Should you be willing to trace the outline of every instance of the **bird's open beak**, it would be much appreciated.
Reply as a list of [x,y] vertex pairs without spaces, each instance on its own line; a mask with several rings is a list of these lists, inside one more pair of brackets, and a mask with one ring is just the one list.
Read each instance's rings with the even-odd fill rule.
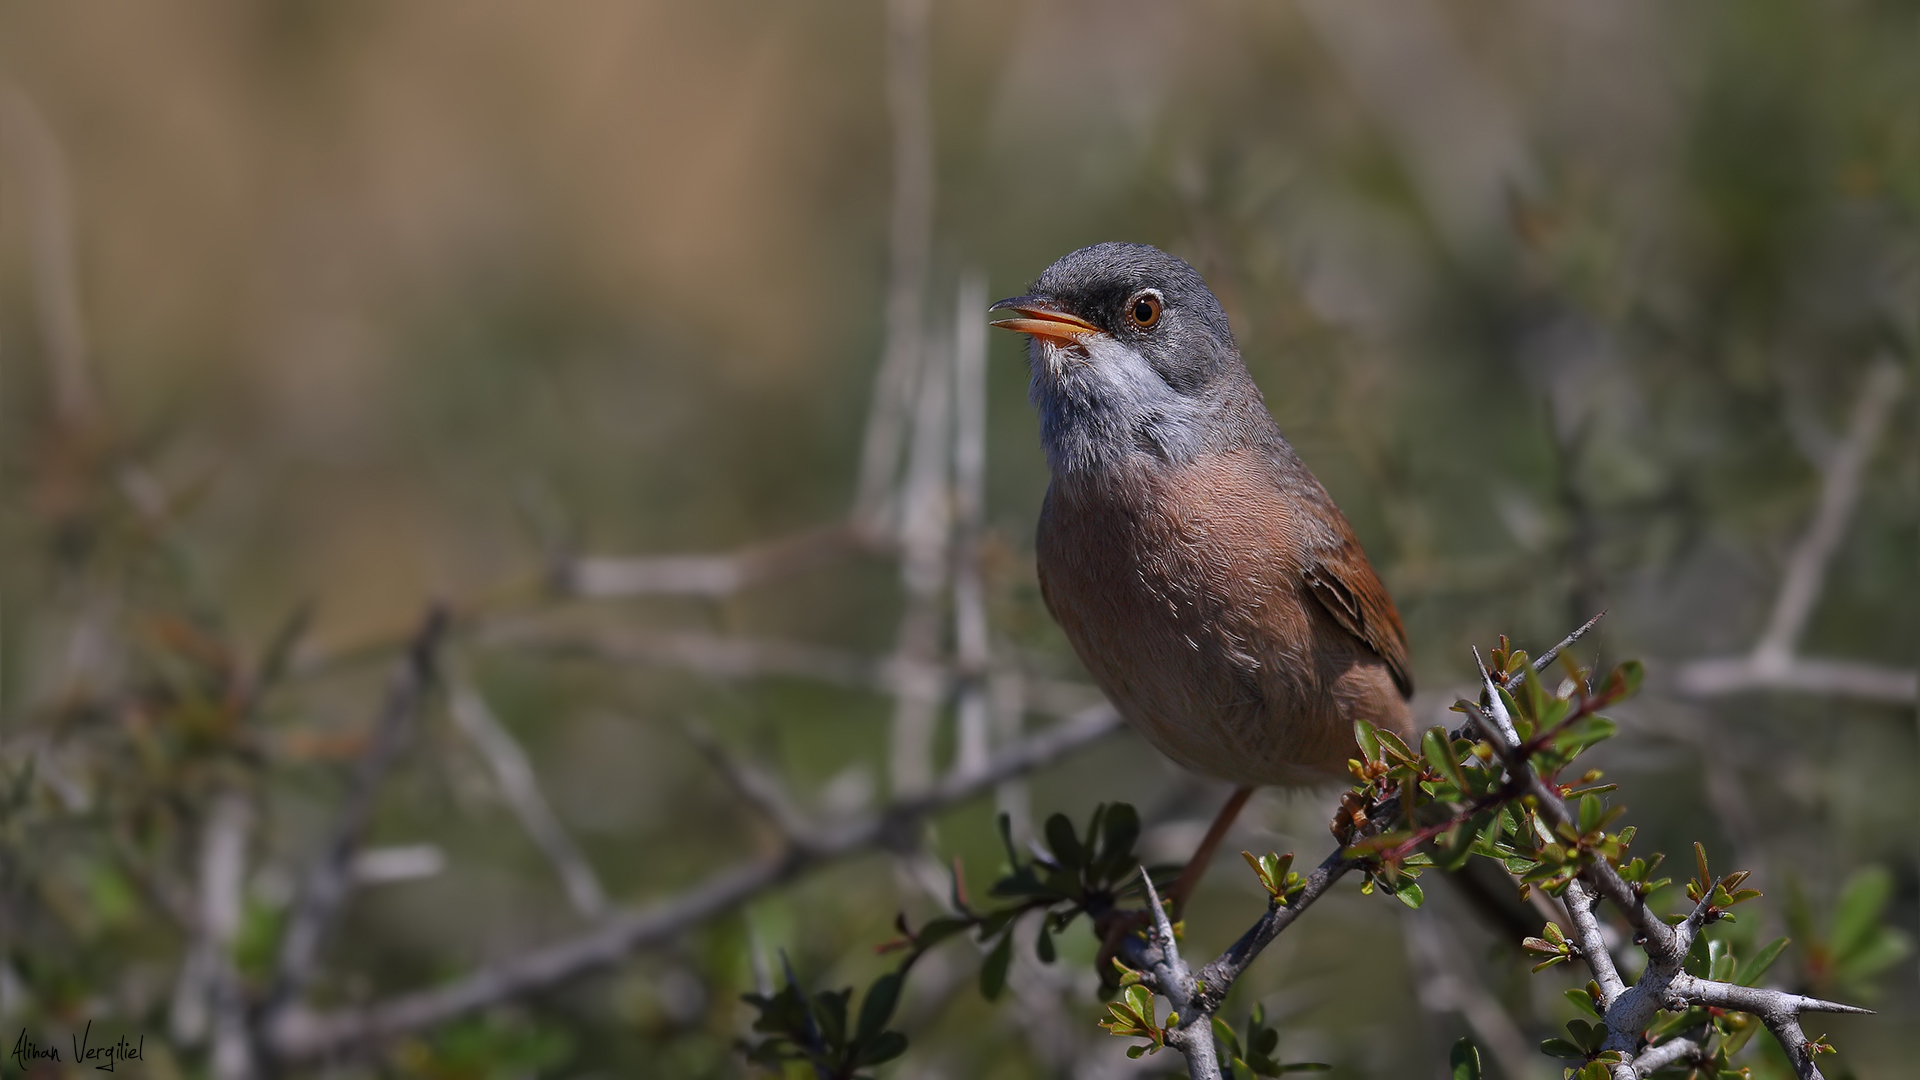
[[1068,343],[1073,342],[1082,337],[1100,332],[1099,327],[1060,309],[1047,298],[1035,296],[1020,296],[1002,300],[990,306],[989,311],[1011,310],[1024,317],[992,321],[993,326]]

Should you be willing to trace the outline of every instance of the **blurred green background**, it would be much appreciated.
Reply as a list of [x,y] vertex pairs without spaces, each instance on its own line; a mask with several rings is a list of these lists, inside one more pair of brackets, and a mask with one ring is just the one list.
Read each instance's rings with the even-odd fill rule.
[[[431,599],[539,610],[583,634],[693,634],[887,655],[911,600],[885,544],[726,596],[581,603],[532,589],[556,554],[724,553],[846,518],[886,339],[898,121],[888,114],[888,27],[912,2],[203,3],[0,8],[0,536],[0,762],[12,791],[0,832],[0,1030],[147,1032],[151,1075],[206,1075],[206,1051],[175,1015],[186,939],[165,898],[192,885],[213,793],[241,789],[253,803],[238,968],[257,983],[291,887],[317,846],[373,713],[394,643]],[[932,190],[925,283],[908,337],[943,356],[964,277],[1009,296],[1065,251],[1109,238],[1154,243],[1190,260],[1216,289],[1279,423],[1348,514],[1406,616],[1423,708],[1436,717],[1470,679],[1468,643],[1546,646],[1601,607],[1611,611],[1584,655],[1646,660],[1649,684],[1602,757],[1647,845],[1680,856],[1695,838],[1769,894],[1738,934],[1796,936],[1779,978],[1881,1010],[1832,1020],[1832,1075],[1896,1076],[1920,1008],[1909,938],[1920,920],[1913,667],[1920,638],[1920,483],[1913,370],[1920,329],[1920,14],[1912,2],[1336,3],[937,0],[925,32]],[[887,798],[891,698],[802,676],[743,678],[520,648],[477,631],[457,635],[452,661],[526,751],[554,812],[617,903],[657,900],[771,843],[675,726],[695,717],[825,815]],[[781,949],[807,979],[865,983],[897,909],[927,915],[926,868],[959,855],[982,888],[1000,857],[986,797],[940,818],[919,857],[871,856],[807,878],[618,967],[340,1067],[349,1076],[737,1076],[738,997]],[[380,800],[370,843],[417,856],[413,870],[354,893],[314,991],[320,1002],[356,1003],[424,985],[588,926],[499,795],[484,759],[436,701]],[[1464,1023],[1418,942],[1443,940],[1531,1046],[1565,1019],[1563,967],[1539,976],[1447,897],[1419,917],[1346,889],[1279,942],[1235,993],[1279,1016],[1285,1057],[1333,1062],[1338,1076],[1435,1076]],[[902,1019],[914,1046],[884,1077],[1100,1077],[1177,1069],[1101,1033],[1084,929],[1055,968],[1018,962],[1010,1004],[978,1001],[969,946],[955,942],[918,972]],[[1037,598],[1030,537],[1047,476],[1025,394],[1024,342],[997,332],[988,344],[984,570],[994,664],[1033,680],[1084,678]],[[1878,415],[1795,655],[1872,666],[1817,690],[1702,691],[1684,665],[1753,649],[1861,415]],[[1223,794],[1123,734],[999,796],[1035,815],[1133,801],[1160,857],[1182,858]],[[1263,793],[1232,846],[1324,853],[1326,794]],[[1225,945],[1261,908],[1252,876],[1225,858],[1187,921],[1201,951]],[[1886,932],[1849,968],[1822,939],[1846,882],[1886,891]],[[223,692],[311,604],[286,680],[237,714]],[[953,719],[943,702],[936,760],[954,760]]]

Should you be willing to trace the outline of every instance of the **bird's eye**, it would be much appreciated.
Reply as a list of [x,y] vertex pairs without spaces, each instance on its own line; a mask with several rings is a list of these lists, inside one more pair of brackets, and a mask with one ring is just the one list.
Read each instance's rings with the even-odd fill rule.
[[1158,295],[1151,293],[1143,293],[1133,299],[1130,304],[1129,315],[1134,325],[1141,329],[1149,329],[1159,322],[1162,311],[1162,301]]

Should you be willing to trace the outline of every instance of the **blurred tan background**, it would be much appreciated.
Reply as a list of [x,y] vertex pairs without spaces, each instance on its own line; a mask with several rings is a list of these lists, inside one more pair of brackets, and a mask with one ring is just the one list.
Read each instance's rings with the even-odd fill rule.
[[[837,657],[892,654],[918,602],[951,657],[947,594],[902,586],[897,537],[722,597],[526,598],[557,556],[724,552],[842,521],[854,504],[877,378],[890,345],[950,363],[963,279],[1007,296],[1072,247],[1113,238],[1155,243],[1192,261],[1211,282],[1279,422],[1349,515],[1407,617],[1423,704],[1440,710],[1498,633],[1539,649],[1605,607],[1590,657],[1644,657],[1652,674],[1605,760],[1645,838],[1676,856],[1697,838],[1768,892],[1759,940],[1789,931],[1790,893],[1819,928],[1860,873],[1884,885],[1893,942],[1920,921],[1915,695],[1920,512],[1913,363],[1920,328],[1920,10],[1907,3],[1737,3],[933,2],[907,108],[924,93],[931,206],[896,222],[902,121],[887,99],[889,26],[913,25],[913,2],[207,3],[9,5],[0,14],[0,417],[6,499],[0,758],[51,786],[8,821],[0,1016],[54,1030],[76,1017],[154,1035],[153,1075],[203,1075],[205,1050],[170,1022],[181,943],[140,897],[120,838],[186,878],[211,779],[242,758],[252,798],[246,925],[265,940],[338,795],[354,739],[371,718],[390,648],[431,599],[551,609],[574,630],[803,643]],[[670,659],[605,663],[513,648],[473,633],[456,661],[524,748],[557,815],[616,902],[662,897],[767,841],[673,726],[693,715],[786,777],[808,806],[857,808],[887,797],[899,696],[808,679],[809,656],[766,678]],[[894,911],[929,909],[911,861],[869,858],[809,879],[605,973],[343,1068],[378,1075],[734,1076],[756,964],[784,948],[809,977],[865,982]],[[355,894],[318,992],[348,1004],[419,986],[586,926],[442,709],[431,709],[375,820],[375,844],[432,847],[426,868]],[[1419,928],[1380,899],[1344,895],[1272,951],[1239,995],[1281,1015],[1282,1049],[1354,1076],[1436,1075],[1464,1013],[1432,980],[1433,940],[1470,962],[1528,1049],[1562,1020],[1558,989],[1444,900]],[[969,954],[946,961],[904,1015],[915,1048],[883,1076],[1127,1076],[1121,1043],[1097,1031],[1084,940],[997,1013],[972,995]],[[1023,343],[996,333],[987,352],[982,567],[994,662],[1038,682],[1082,677],[1037,600],[1029,547],[1046,470],[1026,403]],[[179,619],[254,661],[292,610],[313,604],[294,679],[245,721],[251,733],[141,759],[120,707],[159,681],[155,620]],[[1036,814],[1132,800],[1175,858],[1221,796],[1123,735],[1001,797]],[[1896,1076],[1920,1002],[1910,951],[1889,943],[1862,972],[1788,954],[1783,979],[1872,1001],[1880,1017],[1835,1019],[1836,1075]],[[1316,857],[1328,845],[1321,797],[1270,795],[1234,843]],[[963,856],[982,887],[997,859],[989,798],[939,820],[927,857]],[[1191,919],[1199,941],[1224,945],[1258,905],[1225,860]],[[53,405],[62,364],[92,387],[84,424]],[[961,753],[951,701],[932,708],[935,768]],[[1797,565],[1807,611],[1781,613]],[[889,284],[919,316],[889,323]]]

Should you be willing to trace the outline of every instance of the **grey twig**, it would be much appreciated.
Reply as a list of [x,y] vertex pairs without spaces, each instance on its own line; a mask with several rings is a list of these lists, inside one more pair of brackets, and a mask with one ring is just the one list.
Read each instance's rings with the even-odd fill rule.
[[[1605,609],[1594,615],[1551,648],[1530,662],[1532,670],[1537,673],[1544,673],[1559,657],[1569,647],[1581,639],[1609,613]],[[1502,686],[1510,692],[1518,688],[1524,681],[1525,672],[1518,672],[1506,679]],[[1474,654],[1477,664],[1480,660],[1477,650]]]
[[[213,797],[201,833],[197,882],[197,903],[191,920],[192,936],[180,971],[170,1012],[169,1027],[177,1045],[194,1046],[206,1038],[215,1012],[237,1001],[234,973],[227,957],[240,928],[247,838],[253,810],[244,795],[228,789]],[[229,1030],[232,1024],[215,1023],[216,1030]]]
[[1201,970],[1198,979],[1201,988],[1195,1003],[1210,1016],[1219,1008],[1233,984],[1263,950],[1303,912],[1329,890],[1335,882],[1359,865],[1359,861],[1346,858],[1340,849],[1328,855],[1306,878],[1304,888],[1283,904],[1271,903],[1266,913],[1230,947]]
[[897,634],[896,655],[905,677],[898,687],[891,731],[889,779],[896,794],[925,788],[932,781],[934,733],[943,696],[940,680],[925,676],[940,660],[943,605],[952,548],[951,479],[952,444],[950,439],[952,383],[948,375],[949,349],[923,348],[908,467],[900,498],[900,571],[905,600]]
[[1920,671],[1844,661],[1809,659],[1798,656],[1798,644],[1822,591],[1831,559],[1856,510],[1864,473],[1906,379],[1897,361],[1881,358],[1870,371],[1852,408],[1847,433],[1819,464],[1821,496],[1806,530],[1789,558],[1765,629],[1748,655],[1697,660],[1680,667],[1676,680],[1683,695],[1710,697],[1761,689],[1768,689],[1906,703],[1920,699]]
[[1180,1051],[1186,1060],[1191,1080],[1222,1080],[1212,1026],[1212,1010],[1196,1006],[1205,981],[1196,981],[1181,955],[1171,922],[1146,868],[1142,866],[1138,871],[1144,886],[1152,928],[1146,948],[1141,951],[1152,986],[1168,999],[1171,1011],[1168,1021],[1172,1028],[1167,1035],[1167,1044]]
[[1327,892],[1336,881],[1360,864],[1336,849],[1307,877],[1304,887],[1284,903],[1270,902],[1267,912],[1228,949],[1193,975],[1179,954],[1170,925],[1150,879],[1144,881],[1154,928],[1148,941],[1129,934],[1120,944],[1119,956],[1126,965],[1144,973],[1152,988],[1167,997],[1179,1019],[1168,1037],[1168,1044],[1183,1052],[1194,1080],[1217,1080],[1221,1076],[1211,1023],[1232,987],[1259,954],[1307,908]]
[[[923,682],[932,685],[935,696],[946,696],[964,679],[964,671],[941,662],[910,661],[897,656],[876,657],[793,641],[731,637],[694,633],[666,633],[604,628],[588,630],[546,626],[530,620],[496,623],[475,633],[474,640],[489,647],[509,647],[563,657],[572,656],[620,664],[677,668],[720,679],[796,678],[891,696],[901,694],[910,683]],[[1008,690],[1007,701],[1043,715],[1066,717],[1102,700],[1100,692],[1089,684],[995,672],[987,680]]]
[[853,518],[859,527],[879,535],[891,531],[883,525],[899,468],[906,425],[913,406],[920,351],[924,348],[923,311],[930,261],[935,174],[928,68],[930,0],[887,0],[886,95],[893,141],[893,184],[890,225],[890,263],[885,342],[867,422]]
[[804,847],[816,842],[820,832],[797,808],[778,780],[767,772],[730,755],[704,727],[692,721],[681,724],[683,733],[735,793],[770,822],[788,843]]
[[1570,922],[1574,941],[1601,989],[1604,1002],[1616,1000],[1626,989],[1608,948],[1602,928],[1594,912],[1597,899],[1584,881],[1570,882],[1565,898],[1565,906]]
[[1044,766],[1118,730],[1122,721],[1104,704],[1001,750],[976,776],[949,776],[921,794],[898,799],[877,813],[824,828],[804,845],[789,839],[776,853],[722,870],[691,889],[641,910],[611,912],[598,926],[574,938],[532,950],[471,972],[442,986],[359,1007],[320,1014],[295,1005],[270,1018],[262,1038],[276,1060],[293,1065],[370,1047],[383,1041],[428,1028],[468,1012],[571,980],[621,961],[638,949],[658,944],[738,906],[789,879],[853,855],[900,843],[925,817],[965,801],[1007,779]]
[[498,789],[520,823],[554,869],[573,907],[580,915],[595,919],[607,909],[607,898],[597,873],[553,812],[523,749],[499,720],[473,684],[463,678],[454,685],[449,696],[449,710],[458,728],[474,745],[488,765]]
[[98,409],[79,299],[77,261],[75,253],[71,188],[60,144],[31,100],[15,86],[0,86],[0,148],[23,181],[24,204],[36,312],[48,363],[56,416],[68,427],[86,427],[97,418]]
[[339,808],[325,844],[316,855],[296,897],[281,942],[273,987],[267,997],[269,1013],[289,1006],[312,978],[321,946],[348,891],[352,858],[370,823],[377,791],[405,745],[414,721],[435,678],[435,657],[448,622],[446,610],[436,604],[427,614],[389,685],[349,792]]
[[657,596],[727,597],[758,584],[808,570],[871,544],[850,525],[839,524],[812,530],[726,554],[670,555],[641,557],[579,556],[562,559],[553,572],[559,589],[567,594],[597,600]]
[[1696,1041],[1683,1038],[1676,1038],[1644,1051],[1635,1058],[1634,1067],[1637,1076],[1645,1077],[1662,1068],[1679,1063],[1703,1052],[1702,1046]]
[[978,314],[986,307],[985,280],[975,272],[963,276],[956,301],[953,363],[954,387],[953,507],[955,542],[952,589],[956,664],[963,679],[956,710],[957,748],[955,769],[975,771],[985,763],[990,741],[993,700],[987,680],[991,663],[984,566],[987,373],[985,329]]

